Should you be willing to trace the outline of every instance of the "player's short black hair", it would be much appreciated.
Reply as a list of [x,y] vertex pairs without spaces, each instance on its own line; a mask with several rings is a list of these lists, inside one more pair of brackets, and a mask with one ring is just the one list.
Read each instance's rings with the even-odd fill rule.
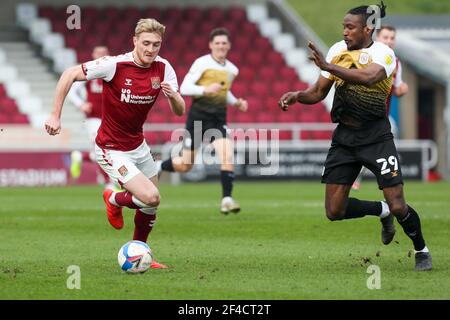
[[228,40],[230,39],[230,34],[228,30],[228,29],[221,27],[220,28],[216,28],[211,31],[209,36],[209,40],[210,42],[213,41],[214,37],[218,36],[223,35],[227,36]]
[[[374,13],[369,10],[368,9],[372,6],[366,5],[362,6],[361,6],[350,9],[347,13],[348,14],[357,15],[361,15],[362,17],[363,25],[366,26],[367,21],[369,17]],[[379,7],[380,13],[380,18],[382,18],[386,16],[386,10],[387,6],[381,0],[381,4],[375,5]]]

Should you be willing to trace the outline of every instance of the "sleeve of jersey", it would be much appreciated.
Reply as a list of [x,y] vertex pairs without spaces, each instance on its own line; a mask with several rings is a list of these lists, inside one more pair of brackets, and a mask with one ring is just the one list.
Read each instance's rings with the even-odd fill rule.
[[196,83],[200,78],[203,72],[203,69],[199,61],[200,60],[196,60],[185,77],[181,85],[180,90],[181,94],[189,96],[200,96],[204,94],[204,89],[206,89],[202,86],[196,85]]
[[116,71],[116,60],[111,57],[102,57],[102,58],[84,63],[82,66],[83,71],[86,76],[87,80],[98,79],[102,79],[108,82],[113,78]]
[[166,82],[171,86],[174,91],[178,92],[179,87],[178,84],[177,77],[175,71],[172,66],[168,63],[165,64],[164,77],[164,82]]
[[227,93],[226,100],[227,104],[232,105],[236,104],[237,100],[237,99],[229,89]]
[[387,77],[390,77],[394,71],[396,67],[396,58],[394,53],[393,50],[386,46],[381,47],[374,51],[372,58],[373,63],[375,63],[381,65],[385,70]]

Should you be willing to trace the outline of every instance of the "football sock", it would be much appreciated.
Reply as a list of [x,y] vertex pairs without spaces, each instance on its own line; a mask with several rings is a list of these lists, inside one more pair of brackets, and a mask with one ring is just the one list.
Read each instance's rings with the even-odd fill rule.
[[[148,236],[152,229],[156,219],[156,213],[148,214],[144,212],[147,209],[137,209],[136,212],[134,219],[135,227],[134,231],[133,240],[138,240],[143,242],[147,242]],[[155,212],[154,209],[153,212]]]
[[130,193],[131,192],[125,191],[121,191],[123,192],[113,192],[110,198],[110,203],[117,206],[122,207],[127,207],[132,209],[136,209],[145,208],[149,206],[139,200]]
[[345,214],[344,219],[350,219],[363,217],[366,215],[380,216],[382,212],[382,205],[380,201],[367,201],[361,200],[354,198],[349,198],[347,202]]
[[415,251],[420,251],[424,250],[425,246],[425,242],[422,235],[420,219],[418,214],[413,208],[408,205],[408,212],[405,218],[397,218],[397,220],[402,227],[405,233],[413,242]]
[[221,173],[221,183],[222,185],[223,197],[231,197],[232,190],[233,186],[233,181],[235,176],[233,171],[226,171],[222,170]]
[[161,167],[161,168],[163,171],[174,172],[175,170],[173,166],[172,159],[170,158],[162,162]]

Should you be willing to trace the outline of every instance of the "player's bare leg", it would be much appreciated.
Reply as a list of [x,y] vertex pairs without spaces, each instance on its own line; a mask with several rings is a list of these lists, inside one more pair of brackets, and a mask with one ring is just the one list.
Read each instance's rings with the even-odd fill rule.
[[159,204],[159,192],[154,183],[150,180],[141,172],[122,186],[125,191],[119,192],[115,192],[111,189],[107,189],[104,191],[103,196],[107,209],[107,216],[110,223],[115,229],[123,229],[123,222],[122,207],[127,207],[133,209],[142,209],[150,212],[147,214],[152,214],[156,209]]
[[[142,173],[140,173],[122,186],[128,191],[115,194],[115,201],[120,205],[126,205],[127,207],[136,209],[134,220],[135,226],[133,237],[133,240],[138,240],[143,242],[147,242],[148,236],[152,230],[156,219],[156,214],[157,208],[160,202],[160,195],[157,187],[158,177],[156,176],[149,179]],[[168,267],[153,260],[150,268],[166,268]]]
[[400,184],[395,186],[386,188],[383,189],[384,196],[391,212],[397,219],[397,220],[402,227],[406,235],[412,240],[414,247],[416,264],[414,269],[417,271],[427,271],[432,269],[432,260],[431,255],[425,243],[422,233],[420,219],[416,211],[406,203],[403,192],[403,185]]
[[325,205],[327,218],[333,221],[345,219],[360,218],[369,215],[379,216],[383,226],[382,233],[382,241],[385,245],[391,242],[395,233],[395,229],[393,225],[392,215],[390,214],[388,205],[386,203],[378,201],[367,201],[354,198],[349,198],[349,193],[352,185],[328,184],[326,186]]
[[180,156],[179,156],[162,161],[160,160],[156,162],[158,169],[158,176],[163,172],[161,171],[174,172],[187,172],[191,170],[193,166],[195,159],[197,151],[185,148],[184,147]]
[[227,138],[220,138],[222,139],[217,139],[212,143],[215,150],[216,154],[220,161],[221,165],[221,182],[222,186],[223,196],[221,204],[221,213],[228,214],[229,212],[238,213],[241,209],[239,204],[232,198],[232,192],[234,177],[234,165],[233,161],[234,153],[233,145],[231,140]]
[[160,195],[158,190],[156,186],[157,178],[156,176],[150,179],[146,177],[143,173],[139,173],[128,182],[123,184],[123,188],[127,190],[133,196],[134,206],[138,206],[141,208],[151,207],[155,208],[158,207],[160,200]]
[[193,166],[197,152],[196,150],[184,149],[183,149],[180,157],[176,157],[172,159],[172,163],[173,167],[176,172],[187,172],[191,170]]
[[326,215],[328,219],[332,221],[344,219],[345,215],[346,207],[351,186],[350,185],[332,184],[326,184],[325,197],[325,205]]

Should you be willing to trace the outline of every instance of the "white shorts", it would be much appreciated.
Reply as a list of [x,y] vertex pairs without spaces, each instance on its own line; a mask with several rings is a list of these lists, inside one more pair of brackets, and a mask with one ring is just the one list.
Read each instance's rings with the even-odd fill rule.
[[128,182],[138,174],[142,172],[146,177],[151,178],[157,175],[157,168],[150,149],[145,140],[140,146],[133,150],[124,152],[115,150],[101,149],[99,146],[95,145],[96,158],[97,162],[113,181],[122,185]]

